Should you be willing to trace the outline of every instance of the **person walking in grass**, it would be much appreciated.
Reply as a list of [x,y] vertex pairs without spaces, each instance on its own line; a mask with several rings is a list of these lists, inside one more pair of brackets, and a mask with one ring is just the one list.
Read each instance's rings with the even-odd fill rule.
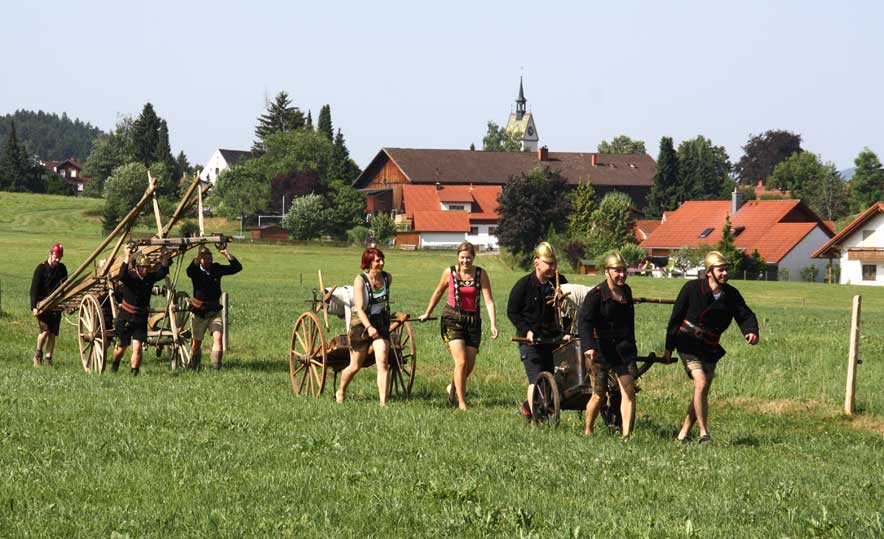
[[222,340],[223,332],[222,306],[220,302],[221,294],[221,280],[223,276],[235,274],[242,270],[242,264],[230,254],[226,246],[217,249],[229,262],[224,265],[214,262],[211,251],[205,246],[201,246],[196,257],[188,267],[186,272],[193,285],[193,295],[189,309],[192,314],[192,339],[190,367],[194,370],[199,370],[201,361],[201,346],[207,329],[213,338],[210,360],[213,369],[220,369],[222,364],[223,348]]
[[61,261],[63,254],[63,246],[59,243],[55,243],[49,251],[48,259],[37,266],[33,274],[30,292],[30,302],[33,314],[37,319],[39,329],[33,361],[34,367],[41,367],[44,363],[51,366],[56,337],[59,335],[61,316],[61,311],[46,312],[38,315],[37,304],[51,294],[68,276],[66,267]]
[[469,242],[464,241],[457,248],[457,264],[445,269],[435,290],[431,295],[425,312],[418,319],[422,322],[429,318],[442,296],[447,289],[447,299],[441,318],[441,331],[442,339],[447,345],[454,361],[453,382],[447,386],[448,404],[452,407],[456,405],[462,410],[467,410],[465,397],[467,380],[474,368],[481,340],[481,319],[480,304],[483,296],[491,325],[491,335],[494,340],[499,336],[496,320],[496,311],[488,275],[482,268],[474,265],[475,255],[475,247]]
[[122,301],[116,318],[114,330],[118,343],[112,354],[111,372],[118,372],[121,359],[129,345],[132,344],[131,373],[134,377],[139,374],[143,350],[143,344],[147,338],[147,327],[153,284],[168,276],[172,253],[164,252],[161,258],[161,268],[151,272],[148,258],[142,253],[132,253],[133,249],[127,245],[123,262],[116,277],[121,284]]
[[[528,342],[519,342],[519,351],[529,385],[534,383],[541,372],[554,372],[553,350],[558,346],[554,342],[565,336],[556,311],[555,297],[558,292],[558,285],[567,283],[567,278],[557,273],[557,260],[555,250],[548,242],[542,242],[535,248],[533,261],[534,271],[519,279],[511,290],[507,307],[507,315],[517,331],[517,337],[525,338]],[[528,419],[532,416],[527,400],[520,407],[520,413]]]
[[620,253],[615,251],[605,258],[605,281],[590,291],[582,305],[579,316],[579,333],[584,355],[589,362],[589,369],[592,376],[592,396],[586,407],[585,435],[593,435],[593,427],[602,406],[607,401],[608,373],[612,372],[616,375],[621,395],[620,409],[622,424],[622,436],[625,441],[630,437],[633,429],[635,412],[635,386],[637,349],[635,340],[634,317],[634,305],[631,289],[627,284],[627,266]]
[[389,305],[392,276],[383,270],[385,262],[383,252],[376,248],[369,248],[363,252],[361,262],[362,272],[355,277],[353,284],[354,301],[348,335],[350,351],[350,364],[341,372],[341,384],[335,395],[336,402],[341,403],[345,401],[347,388],[355,374],[361,369],[368,354],[369,348],[373,349],[377,371],[377,384],[381,406],[386,406],[390,379],[388,356],[390,336],[390,314]]
[[686,373],[693,381],[693,394],[688,407],[686,416],[677,437],[680,442],[688,441],[693,424],[698,424],[700,443],[711,441],[708,426],[708,397],[718,361],[726,353],[719,343],[720,336],[729,326],[732,320],[736,320],[747,343],[754,345],[759,342],[759,330],[757,318],[737,289],[727,283],[729,275],[729,262],[719,251],[710,251],[704,259],[705,275],[696,280],[685,283],[677,297],[667,329],[663,362],[672,362],[672,350],[677,350],[682,360]]

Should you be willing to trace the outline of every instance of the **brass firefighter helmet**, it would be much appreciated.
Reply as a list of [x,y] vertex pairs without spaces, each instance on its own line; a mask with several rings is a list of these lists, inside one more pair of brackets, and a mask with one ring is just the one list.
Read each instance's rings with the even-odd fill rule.
[[149,267],[149,260],[147,256],[142,252],[137,252],[132,255],[133,257],[133,265],[136,267]]
[[706,272],[710,271],[713,267],[720,266],[728,266],[730,265],[729,261],[725,258],[723,254],[718,251],[710,251],[706,256],[704,260],[704,264]]
[[555,250],[548,242],[545,241],[538,244],[534,251],[534,257],[539,259],[547,263],[555,263],[557,262]]
[[619,251],[614,251],[605,257],[605,269],[614,268],[625,268],[628,266]]

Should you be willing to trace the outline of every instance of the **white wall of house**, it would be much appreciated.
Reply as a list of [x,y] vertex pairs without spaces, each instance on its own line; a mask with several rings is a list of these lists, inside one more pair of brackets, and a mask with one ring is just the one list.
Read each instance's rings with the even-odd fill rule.
[[801,281],[801,270],[807,266],[814,265],[818,267],[817,281],[821,282],[825,279],[827,260],[811,258],[812,254],[831,238],[817,225],[784,257],[780,261],[778,265],[778,269],[789,268],[789,281]]
[[440,202],[440,209],[443,211],[454,211],[459,210],[471,213],[472,202]]
[[[842,255],[840,261],[841,266],[840,283],[845,284],[884,286],[884,263],[877,261],[848,260],[848,249],[853,247],[884,248],[884,213],[879,213],[860,228],[846,238],[840,245]],[[863,280],[863,265],[875,265],[875,280]]]
[[[498,249],[498,241],[496,235],[492,234],[490,229],[496,229],[496,225],[490,224],[479,224],[471,226],[471,233],[467,234],[466,240],[472,243],[479,249]],[[477,233],[473,234],[473,228],[475,228]]]
[[200,173],[200,180],[214,184],[219,174],[229,168],[228,164],[221,154],[220,150],[216,150],[209,159]]
[[420,248],[439,248],[448,247],[453,248],[465,240],[466,234],[462,232],[420,232]]

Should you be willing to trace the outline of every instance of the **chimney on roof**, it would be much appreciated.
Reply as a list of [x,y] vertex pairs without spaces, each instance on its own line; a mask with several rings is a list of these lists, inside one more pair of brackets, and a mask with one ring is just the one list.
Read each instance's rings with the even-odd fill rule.
[[546,146],[542,146],[537,153],[539,162],[540,161],[547,161],[549,160],[548,155],[548,149]]
[[592,155],[591,153],[591,165],[594,167],[596,167],[598,163],[597,162],[597,154],[593,153]]
[[435,187],[437,191],[440,190],[442,190],[442,186],[441,183],[437,181],[435,184]]
[[744,200],[744,196],[742,192],[736,186],[732,194],[732,202],[731,215],[736,214],[743,204]]

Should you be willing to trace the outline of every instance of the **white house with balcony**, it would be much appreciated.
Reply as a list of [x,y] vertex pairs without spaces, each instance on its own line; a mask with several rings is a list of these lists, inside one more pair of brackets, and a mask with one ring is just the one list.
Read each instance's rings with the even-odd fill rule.
[[816,258],[827,258],[832,262],[837,261],[840,265],[840,284],[884,286],[884,202],[876,202],[833,237],[812,255]]

